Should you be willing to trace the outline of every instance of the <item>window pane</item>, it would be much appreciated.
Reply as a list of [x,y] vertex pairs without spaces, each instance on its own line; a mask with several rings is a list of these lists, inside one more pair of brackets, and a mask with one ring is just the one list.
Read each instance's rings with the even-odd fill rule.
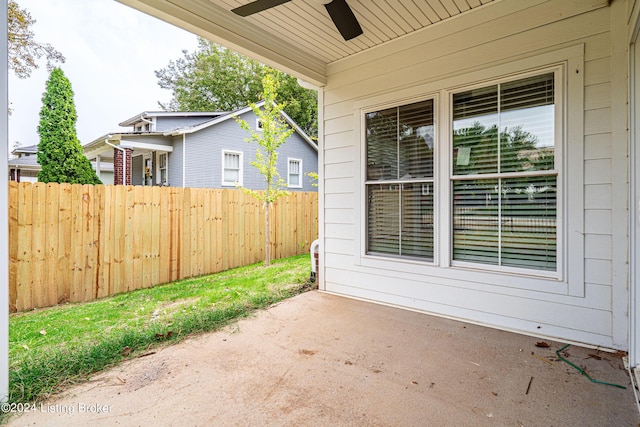
[[400,223],[399,206],[399,192],[398,185],[378,185],[367,185],[368,193],[368,252],[392,254],[399,254],[399,227]]
[[367,179],[371,180],[392,179],[398,179],[398,119],[397,121],[398,112],[397,107],[377,112],[367,113],[366,118],[367,163]]
[[454,175],[466,175],[471,174],[494,173],[498,171],[498,86],[491,86],[459,93],[453,96],[453,169]]
[[225,153],[225,168],[235,169],[239,169],[239,158],[240,158],[239,154],[233,153]]
[[510,179],[504,179],[502,186],[502,246],[501,251],[502,265],[545,270],[556,270],[557,217],[556,212],[556,176],[551,176]]
[[403,106],[399,108],[399,145],[400,167],[399,178],[404,179],[427,178],[433,177],[433,134],[434,130],[433,121],[433,100],[426,101]]
[[400,255],[433,259],[433,195],[431,183],[407,183],[402,185],[401,202],[401,238]]
[[501,163],[501,172],[515,172],[554,169],[554,137],[555,133],[554,78],[553,72],[545,75],[528,78],[500,85],[500,105],[501,151],[500,155]]
[[229,169],[225,169],[224,172],[224,176],[223,181],[226,182],[239,182],[239,171],[237,170]]
[[556,200],[556,177],[552,176],[515,178],[498,180],[458,181],[454,182],[454,260],[459,260],[533,269],[552,271],[556,269],[557,229]]
[[290,174],[299,174],[299,169],[300,163],[297,161],[290,161],[289,164],[289,168]]
[[454,181],[453,188],[454,199],[453,204],[453,259],[474,262],[492,264],[498,264],[499,260],[498,229],[498,180],[477,180],[473,181]]

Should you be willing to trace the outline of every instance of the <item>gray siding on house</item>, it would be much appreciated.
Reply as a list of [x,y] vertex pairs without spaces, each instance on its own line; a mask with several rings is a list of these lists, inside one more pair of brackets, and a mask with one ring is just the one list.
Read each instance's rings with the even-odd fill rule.
[[157,117],[156,122],[155,131],[160,132],[174,129],[183,127],[187,127],[192,126],[203,123],[216,117],[216,115],[210,115],[212,116],[188,117]]
[[168,186],[182,187],[182,181],[183,177],[182,172],[183,150],[183,140],[182,136],[172,137],[173,145],[173,152],[168,154]]
[[[232,118],[218,124],[186,136],[186,186],[204,188],[233,188],[233,186],[222,186],[222,154],[223,150],[243,152],[243,187],[259,190],[264,188],[264,180],[255,167],[251,166],[251,162],[255,160],[255,153],[258,146],[254,143],[249,143],[244,140],[249,136]],[[278,168],[281,176],[286,183],[287,175],[288,158],[301,159],[303,164],[303,174],[310,172],[318,172],[317,153],[299,134],[294,133],[279,151]],[[290,191],[318,191],[313,187],[309,177],[304,175],[302,188],[291,188]],[[253,112],[243,114],[242,118],[252,125],[256,124],[256,118]],[[170,157],[175,157],[178,144],[174,144],[174,151]],[[174,185],[173,181],[169,182]]]

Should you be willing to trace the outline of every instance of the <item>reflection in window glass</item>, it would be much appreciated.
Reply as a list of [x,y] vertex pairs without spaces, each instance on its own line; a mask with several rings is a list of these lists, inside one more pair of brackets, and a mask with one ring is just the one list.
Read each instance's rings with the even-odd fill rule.
[[453,154],[452,158],[453,182],[453,260],[552,271],[556,270],[557,234],[557,173],[555,169],[555,125],[554,72],[454,94],[453,99]]
[[367,254],[384,254],[433,260],[433,229],[434,225],[433,178],[434,119],[433,100],[425,101],[369,113],[365,117],[366,122],[367,194]]

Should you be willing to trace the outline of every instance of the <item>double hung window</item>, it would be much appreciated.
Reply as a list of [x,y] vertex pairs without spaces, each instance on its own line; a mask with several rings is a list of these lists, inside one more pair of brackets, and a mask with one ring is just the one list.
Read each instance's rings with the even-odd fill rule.
[[293,188],[302,188],[302,160],[298,159],[288,159],[288,187]]
[[229,151],[223,150],[222,155],[223,159],[223,170],[222,185],[231,186],[242,185],[242,152]]
[[159,179],[159,184],[163,185],[167,185],[168,183],[167,166],[167,160],[168,156],[167,153],[160,153],[158,156]]

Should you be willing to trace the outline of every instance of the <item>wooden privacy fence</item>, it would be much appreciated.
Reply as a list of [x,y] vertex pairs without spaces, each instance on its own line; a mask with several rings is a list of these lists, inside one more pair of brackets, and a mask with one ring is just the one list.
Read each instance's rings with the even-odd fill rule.
[[[10,182],[9,191],[9,291],[10,311],[20,311],[67,302],[81,302],[194,276],[212,273],[264,260],[264,210],[261,203],[241,190],[199,189],[164,187],[81,185]],[[272,258],[280,258],[308,252],[311,241],[317,238],[318,222],[317,193],[295,192],[279,200],[272,208],[271,225]]]

